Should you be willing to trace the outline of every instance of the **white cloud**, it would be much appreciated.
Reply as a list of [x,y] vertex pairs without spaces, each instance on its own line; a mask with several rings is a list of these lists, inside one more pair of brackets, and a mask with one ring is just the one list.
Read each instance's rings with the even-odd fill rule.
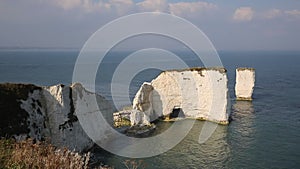
[[170,3],[166,0],[145,0],[141,2],[136,3],[131,0],[97,0],[99,1],[91,0],[54,0],[50,2],[61,8],[65,10],[79,9],[85,12],[104,12],[102,11],[110,12],[114,12],[119,15],[123,15],[127,13],[140,11],[143,12],[169,12],[175,15],[182,15],[199,14],[199,12],[203,12],[208,11],[212,9],[216,9],[217,7],[215,4],[206,2],[184,2]]
[[110,5],[110,4],[103,3],[102,1],[96,2],[95,2],[88,0],[81,0],[81,2],[80,7],[84,9],[85,12],[91,12],[98,11],[109,10],[111,6]]
[[276,18],[282,16],[283,12],[281,10],[277,9],[271,9],[267,11],[263,14],[263,17],[267,19],[271,19]]
[[241,8],[237,8],[233,16],[233,19],[237,21],[251,21],[253,19],[254,13],[254,9],[253,11],[251,7],[239,7]]
[[263,13],[262,14],[263,18],[266,19],[272,19],[281,17],[285,19],[291,19],[300,18],[300,10],[288,10],[284,11],[279,9],[271,9]]
[[132,0],[108,0],[110,1],[106,4],[108,4],[114,9],[115,9],[118,14],[118,15],[122,15],[127,13],[130,9],[132,9],[135,4],[134,4]]
[[296,17],[300,17],[300,10],[287,10],[289,11],[285,11],[285,14],[289,16]]
[[97,1],[85,0],[52,0],[54,1],[49,1],[51,2],[55,5],[59,7],[64,9],[65,10],[70,10],[76,8],[84,10],[86,12],[100,11],[103,9],[108,9],[110,8],[110,4],[105,3],[101,1]]
[[135,5],[132,0],[110,0],[106,1],[102,0],[97,1],[89,0],[55,0],[53,1],[52,1],[55,5],[64,9],[65,10],[70,10],[76,8],[83,10],[85,12],[97,12],[110,11],[114,11],[118,14],[121,15],[126,13],[127,12]]
[[216,5],[211,3],[205,2],[180,2],[176,3],[170,3],[169,6],[170,13],[175,15],[179,15],[195,13],[206,11],[213,9],[216,9],[217,7]]
[[60,7],[66,10],[74,8],[79,6],[83,3],[82,2],[81,0],[54,0],[54,3]]
[[163,12],[167,10],[168,6],[168,4],[166,0],[146,0],[141,2],[140,2],[136,4],[141,11],[145,11],[158,12]]

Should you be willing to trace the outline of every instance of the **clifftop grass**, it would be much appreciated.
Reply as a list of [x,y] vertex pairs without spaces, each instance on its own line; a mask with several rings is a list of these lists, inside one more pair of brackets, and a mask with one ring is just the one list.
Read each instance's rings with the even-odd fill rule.
[[88,166],[90,159],[90,153],[84,154],[80,154],[70,151],[66,149],[58,149],[53,146],[48,144],[44,142],[38,142],[34,143],[32,139],[30,139],[23,141],[17,142],[11,139],[0,139],[0,168],[9,169],[16,169],[43,168],[48,169],[65,168],[86,169],[90,167]]

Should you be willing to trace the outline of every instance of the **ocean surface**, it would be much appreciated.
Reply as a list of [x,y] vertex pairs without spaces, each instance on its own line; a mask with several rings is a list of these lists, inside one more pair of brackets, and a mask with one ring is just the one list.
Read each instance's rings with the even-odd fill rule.
[[[198,120],[185,139],[168,152],[155,157],[140,159],[146,168],[269,168],[300,168],[300,162],[300,52],[274,51],[247,51],[240,52],[220,51],[219,55],[224,66],[228,72],[228,81],[232,107],[231,109],[232,121],[228,126],[219,125],[210,139],[202,145],[198,143],[199,133],[204,122]],[[52,85],[60,83],[67,84],[72,83],[72,76],[75,63],[79,52],[64,50],[24,50],[2,49],[0,53],[0,82],[31,83],[39,85]],[[235,102],[234,97],[235,67],[252,67],[256,69],[256,84],[252,102]],[[97,91],[111,101],[110,83],[114,70],[119,64],[130,52],[110,52],[100,65],[95,82]],[[141,84],[145,81],[150,81],[161,72],[156,69],[150,69],[139,73],[131,81],[128,93],[131,100]],[[125,168],[123,163],[127,158],[120,157],[109,153],[103,150],[99,150],[96,154],[98,159],[117,168]],[[179,52],[177,53],[190,67],[203,66],[192,53]],[[157,133],[169,127],[172,123],[159,122],[157,126]],[[155,60],[161,63],[172,64],[172,61],[164,60]],[[126,97],[120,93],[119,98]]]

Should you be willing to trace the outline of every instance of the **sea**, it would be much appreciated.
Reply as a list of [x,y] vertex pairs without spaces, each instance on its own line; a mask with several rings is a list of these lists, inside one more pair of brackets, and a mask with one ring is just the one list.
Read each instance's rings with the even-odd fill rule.
[[[112,154],[104,150],[98,149],[95,154],[96,158],[107,164],[116,168],[126,168],[124,161],[129,160],[142,164],[139,168],[171,169],[176,168],[235,168],[300,168],[300,52],[294,51],[218,51],[219,55],[223,65],[227,70],[232,120],[229,125],[219,125],[210,138],[203,144],[198,144],[199,133],[205,121],[196,121],[189,133],[180,143],[170,150],[157,156],[138,159],[130,159]],[[61,49],[0,49],[0,82],[29,83],[46,86],[58,84],[71,84],[74,67],[79,51],[75,50]],[[132,52],[129,51],[112,51],[106,55],[99,67],[95,81],[96,92],[102,95],[108,100],[112,100],[111,87],[112,75],[122,60]],[[244,101],[235,101],[234,89],[235,79],[235,71],[236,67],[254,67],[256,72],[256,80],[252,102]],[[131,101],[142,83],[146,81],[150,81],[159,74],[161,70],[150,68],[137,73],[131,81],[127,95],[121,94],[117,97],[129,97]],[[188,52],[178,50],[177,54],[191,67],[204,66],[199,59]],[[171,126],[173,122],[158,122],[156,132],[160,132]],[[164,60],[155,61],[166,64],[172,64],[172,61]]]

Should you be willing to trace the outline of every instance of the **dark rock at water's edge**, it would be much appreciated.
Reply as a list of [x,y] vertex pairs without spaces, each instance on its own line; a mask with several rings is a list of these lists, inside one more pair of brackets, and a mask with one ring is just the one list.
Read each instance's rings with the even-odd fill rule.
[[[76,114],[81,113],[96,113],[95,110],[91,111],[87,100],[96,95],[84,89],[82,85],[77,83],[70,86],[60,85],[45,87],[38,86],[31,84],[21,84],[5,83],[0,85],[0,137],[13,137],[18,140],[20,139],[33,138],[41,141],[47,139],[54,145],[60,147],[66,147],[72,150],[80,151],[84,151],[90,148],[94,145],[93,141],[90,139],[82,128],[79,122]],[[109,115],[114,111],[110,103],[101,96],[96,94],[97,101],[102,113]],[[85,109],[81,109],[82,105],[86,105]]]
[[127,129],[126,129],[124,133],[128,136],[133,137],[147,137],[156,129],[156,125],[152,123],[153,124],[147,125],[138,125],[132,126]]

